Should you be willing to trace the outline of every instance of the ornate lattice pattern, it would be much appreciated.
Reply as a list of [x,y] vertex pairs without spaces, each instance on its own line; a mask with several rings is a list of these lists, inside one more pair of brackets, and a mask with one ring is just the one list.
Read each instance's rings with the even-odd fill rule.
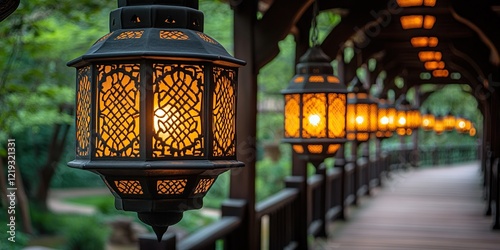
[[329,93],[328,96],[328,126],[328,138],[341,138],[345,137],[346,121],[345,122],[346,108],[346,95],[344,94]]
[[236,81],[236,74],[234,70],[216,67],[214,67],[214,90],[212,98],[213,98],[213,122],[212,126],[214,138],[213,141],[213,156],[232,156],[236,154],[235,139],[235,134],[236,122],[235,118],[236,108],[235,101],[236,103],[236,91],[235,87]]
[[295,152],[300,154],[303,153],[304,153],[304,149],[302,145],[293,145],[292,147]]
[[291,95],[285,95],[285,106],[284,110],[285,116],[284,124],[285,130],[285,137],[299,137],[300,135],[299,130],[300,132],[300,105],[299,107],[300,99],[300,94],[293,94]]
[[145,31],[141,30],[139,31],[127,31],[123,32],[116,37],[115,38],[114,40],[133,39],[136,39],[141,38],[144,32]]
[[369,122],[368,105],[369,104],[348,104],[347,119],[347,130],[350,132],[364,132],[368,131]]
[[99,43],[105,40],[110,37],[113,33],[112,31],[111,33],[109,33],[105,35],[98,40],[93,44],[95,44]]
[[160,31],[159,35],[161,39],[174,40],[188,40],[189,38],[190,37],[183,32],[181,31],[169,31],[163,30],[161,31]]
[[205,41],[213,44],[217,44],[217,42],[213,39],[205,34],[200,32],[197,32],[198,36]]
[[310,76],[309,78],[309,82],[319,83],[323,83],[324,81],[324,77],[322,76]]
[[319,154],[323,152],[323,146],[321,145],[309,145],[307,146],[309,153],[315,154]]
[[114,181],[114,183],[118,191],[122,194],[143,194],[143,191],[142,186],[141,186],[139,181],[135,180],[120,180],[118,181]]
[[185,189],[187,183],[187,179],[180,179],[178,180],[158,180],[157,183],[157,192],[158,194],[171,195],[178,195],[183,193]]
[[82,68],[78,69],[78,82],[76,98],[76,155],[81,157],[85,157],[89,155],[90,149],[90,128],[91,106],[91,91],[90,76],[91,78],[90,65]]
[[214,179],[212,178],[208,178],[206,179],[201,179],[195,189],[194,194],[197,194],[206,193],[214,182]]
[[336,153],[339,148],[340,148],[340,144],[330,144],[328,147],[327,152],[328,154],[332,154]]
[[112,65],[97,65],[98,74],[97,87],[98,92],[97,101],[98,110],[97,119],[97,124],[96,157],[139,157],[140,105],[140,94],[139,90],[140,76],[140,64],[114,64]]
[[326,95],[321,93],[314,93],[310,94],[303,94],[303,107],[302,130],[302,138],[321,138],[326,136],[326,105]]
[[154,64],[153,79],[153,101],[157,106],[154,107],[154,133],[152,141],[153,145],[153,157],[174,156],[204,156],[204,137],[202,131],[202,109],[204,85],[204,75],[203,66],[197,65],[163,64]]

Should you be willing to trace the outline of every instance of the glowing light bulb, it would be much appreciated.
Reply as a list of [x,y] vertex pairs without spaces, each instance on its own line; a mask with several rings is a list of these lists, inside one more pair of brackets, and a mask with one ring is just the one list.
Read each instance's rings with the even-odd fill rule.
[[430,122],[428,119],[424,119],[422,123],[424,127],[425,126],[429,126]]
[[380,121],[382,123],[380,124],[387,125],[389,122],[389,118],[387,116],[383,116],[385,117],[382,117]]
[[357,124],[363,124],[364,120],[365,119],[361,116],[357,116],[356,119],[355,118]]
[[314,126],[316,126],[320,123],[321,119],[319,115],[313,114],[314,115],[310,115],[308,118],[310,124]]
[[465,128],[466,125],[464,121],[460,121],[458,125],[460,129],[461,128]]
[[398,123],[401,125],[405,125],[406,123],[406,119],[404,117],[400,117],[398,120]]

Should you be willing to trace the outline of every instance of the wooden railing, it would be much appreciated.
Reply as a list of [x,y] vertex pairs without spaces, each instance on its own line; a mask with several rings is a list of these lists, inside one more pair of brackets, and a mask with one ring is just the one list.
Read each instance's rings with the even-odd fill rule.
[[[370,190],[377,186],[382,185],[384,179],[389,173],[398,169],[421,165],[444,164],[474,160],[478,158],[477,146],[456,146],[458,147],[422,148],[417,152],[407,149],[392,150],[381,154],[377,159],[359,158],[356,162],[348,161],[346,165],[343,159],[336,160],[333,168],[327,169],[323,164],[314,175],[305,180],[300,176],[286,177],[286,188],[257,204],[255,208],[255,222],[258,238],[258,247],[262,249],[307,249],[308,236],[321,237],[327,237],[326,227],[329,222],[345,218],[345,207],[356,204],[358,197],[370,194]],[[177,242],[175,236],[167,233],[161,243],[157,243],[155,238],[149,237],[140,238],[140,249],[157,250],[166,249],[239,249],[244,243],[245,236],[248,232],[248,220],[244,213],[246,204],[245,200],[227,200],[222,207],[222,216],[220,220],[208,226]],[[490,168],[489,177],[498,174],[498,160],[494,162],[496,168]],[[490,192],[490,200],[498,199],[497,194]]]

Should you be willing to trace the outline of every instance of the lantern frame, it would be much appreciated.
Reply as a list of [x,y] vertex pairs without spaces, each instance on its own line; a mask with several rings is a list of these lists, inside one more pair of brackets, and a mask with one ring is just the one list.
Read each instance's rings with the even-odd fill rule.
[[353,87],[352,92],[349,93],[347,99],[347,111],[346,118],[347,126],[346,124],[347,138],[349,140],[354,140],[358,142],[365,142],[369,140],[372,133],[376,133],[378,128],[378,102],[369,96],[368,90],[364,87],[362,83],[358,81]]
[[118,8],[110,13],[110,33],[97,40],[85,54],[69,62],[68,66],[77,67],[76,130],[76,158],[67,164],[72,167],[91,171],[100,175],[114,196],[116,209],[136,212],[142,221],[152,226],[159,240],[169,226],[181,220],[183,211],[203,207],[203,198],[220,174],[232,168],[243,167],[243,163],[236,160],[236,111],[237,71],[245,62],[233,57],[214,39],[203,33],[203,13],[198,10],[198,0],[189,0],[178,2],[167,0],[118,0]]
[[436,118],[432,113],[425,113],[425,111],[422,115],[421,123],[421,127],[426,131],[430,131],[434,129]]
[[345,118],[346,114],[347,90],[345,86],[338,78],[333,75],[333,69],[330,63],[330,58],[323,52],[319,46],[313,46],[307,50],[300,60],[296,67],[296,74],[290,82],[287,88],[281,91],[285,99],[284,118],[284,137],[281,142],[291,143],[293,149],[300,157],[312,162],[320,162],[327,157],[334,156],[337,151],[346,141],[346,136],[345,129],[346,125]]
[[376,136],[378,138],[388,138],[392,136],[394,131],[396,130],[396,126],[395,119],[397,111],[395,105],[389,101],[386,97],[380,97],[378,103],[378,122]]

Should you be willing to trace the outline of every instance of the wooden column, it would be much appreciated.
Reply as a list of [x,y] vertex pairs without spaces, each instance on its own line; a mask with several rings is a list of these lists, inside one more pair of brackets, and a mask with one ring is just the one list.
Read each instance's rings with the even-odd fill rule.
[[252,0],[245,0],[233,3],[234,15],[234,51],[235,57],[246,61],[247,65],[243,67],[239,70],[238,96],[237,103],[237,159],[245,163],[245,167],[231,172],[229,197],[232,199],[241,199],[246,201],[246,209],[244,216],[242,227],[244,230],[233,240],[234,246],[228,246],[229,249],[244,249],[251,250],[260,248],[260,235],[257,235],[256,221],[255,214],[255,175],[256,149],[257,79],[258,72],[255,66],[255,52],[254,29],[256,24],[257,2]]

